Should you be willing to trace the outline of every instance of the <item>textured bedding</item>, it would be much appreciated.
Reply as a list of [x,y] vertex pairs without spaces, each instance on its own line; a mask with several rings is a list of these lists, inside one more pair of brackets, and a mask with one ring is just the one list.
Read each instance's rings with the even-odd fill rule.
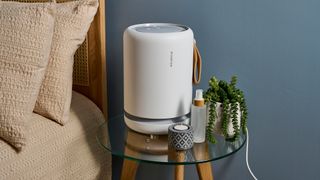
[[29,123],[30,124],[29,131],[30,136],[26,146],[22,151],[18,153],[8,144],[4,141],[0,139],[0,179],[78,179],[111,179],[111,156],[100,147],[96,140],[96,131],[100,124],[104,122],[103,116],[99,109],[88,99],[79,93],[73,92],[72,99],[70,116],[70,120],[64,127],[58,124],[37,114],[33,113]]

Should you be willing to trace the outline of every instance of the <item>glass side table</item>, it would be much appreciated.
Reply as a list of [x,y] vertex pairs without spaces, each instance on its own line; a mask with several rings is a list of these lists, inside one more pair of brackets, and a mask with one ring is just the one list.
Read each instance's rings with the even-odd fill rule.
[[232,155],[242,148],[246,140],[245,134],[241,134],[239,140],[235,142],[231,142],[225,141],[223,137],[219,136],[216,136],[217,142],[213,144],[207,141],[203,143],[195,143],[192,149],[184,151],[177,151],[168,147],[167,135],[147,135],[138,133],[127,128],[124,122],[124,116],[122,115],[109,119],[108,122],[101,125],[97,133],[97,139],[101,146],[114,155],[124,158],[121,177],[122,180],[135,179],[135,175],[138,167],[139,162],[144,162],[171,165],[175,165],[175,179],[183,179],[184,175],[184,165],[196,164],[199,179],[208,180],[213,179],[211,167],[211,162]]

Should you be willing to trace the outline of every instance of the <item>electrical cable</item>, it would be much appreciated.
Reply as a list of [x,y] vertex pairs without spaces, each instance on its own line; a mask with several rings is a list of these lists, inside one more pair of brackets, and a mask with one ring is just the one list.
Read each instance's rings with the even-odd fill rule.
[[246,134],[247,138],[246,142],[247,140],[246,145],[246,163],[248,170],[249,171],[251,175],[254,180],[258,180],[251,170],[249,163],[248,156],[249,152],[248,154],[249,140],[249,132],[247,127],[246,130],[247,131]]

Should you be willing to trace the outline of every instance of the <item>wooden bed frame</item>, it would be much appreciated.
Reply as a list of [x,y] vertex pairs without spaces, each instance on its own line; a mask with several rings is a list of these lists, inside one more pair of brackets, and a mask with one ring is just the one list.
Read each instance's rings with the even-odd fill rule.
[[[107,91],[106,84],[107,86],[106,75],[106,41],[105,18],[105,0],[99,0],[99,6],[98,11],[90,27],[89,31],[87,35],[86,41],[79,49],[77,53],[80,53],[81,48],[86,49],[84,52],[86,52],[87,63],[83,64],[88,68],[87,74],[83,75],[88,78],[88,84],[84,85],[80,85],[75,83],[74,84],[72,89],[84,95],[93,101],[102,111],[106,119],[107,117]],[[77,61],[77,54],[75,57],[75,61]]]

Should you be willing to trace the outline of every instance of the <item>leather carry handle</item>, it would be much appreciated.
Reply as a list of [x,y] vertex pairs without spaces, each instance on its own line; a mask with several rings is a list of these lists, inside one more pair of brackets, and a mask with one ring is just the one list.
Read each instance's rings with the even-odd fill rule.
[[200,83],[201,79],[202,67],[202,60],[199,50],[196,45],[196,42],[194,42],[193,51],[193,84],[197,84],[196,85]]

